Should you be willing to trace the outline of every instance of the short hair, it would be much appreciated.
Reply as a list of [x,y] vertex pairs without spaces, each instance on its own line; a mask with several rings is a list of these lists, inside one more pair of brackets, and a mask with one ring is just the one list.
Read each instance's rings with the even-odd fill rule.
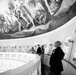
[[62,44],[60,41],[56,41],[55,44],[59,46]]

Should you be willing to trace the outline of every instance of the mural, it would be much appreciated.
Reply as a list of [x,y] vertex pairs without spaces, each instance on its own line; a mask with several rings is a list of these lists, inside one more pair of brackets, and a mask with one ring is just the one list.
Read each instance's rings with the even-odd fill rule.
[[71,4],[69,2],[65,8],[64,7],[64,6],[68,0],[0,0],[0,39],[5,39],[18,38],[29,37],[45,33],[53,30],[61,26],[67,22],[71,19],[76,15],[76,9],[75,11],[76,7],[75,8],[76,4],[75,0],[71,1],[73,0],[71,0],[68,2],[72,1]]

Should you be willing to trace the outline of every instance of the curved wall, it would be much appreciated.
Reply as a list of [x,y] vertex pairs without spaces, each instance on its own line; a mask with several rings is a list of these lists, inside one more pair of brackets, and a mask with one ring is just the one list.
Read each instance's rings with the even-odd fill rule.
[[[43,34],[54,30],[55,29],[63,25],[71,19],[76,15],[75,12],[76,14],[75,8],[76,10],[75,5],[76,7],[76,2],[75,2],[76,0],[61,0],[53,2],[52,3],[51,5],[49,4],[50,2],[46,0],[37,0],[35,1],[31,0],[33,1],[27,0],[28,1],[22,0],[1,0],[0,3],[0,22],[1,20],[0,25],[0,40],[3,39],[12,39],[30,37]],[[2,5],[5,4],[5,6]],[[58,10],[58,14],[57,12]],[[65,11],[66,10],[68,11]]]
[[11,45],[9,46],[22,45],[27,45],[25,46],[29,45],[42,44],[46,44],[56,42],[54,41],[59,40],[64,41],[66,37],[71,36],[71,37],[76,34],[74,34],[74,33],[76,29],[76,17],[73,18],[68,22],[64,25],[50,32],[40,35],[26,38],[12,39],[8,39],[0,40],[0,46],[7,46]]

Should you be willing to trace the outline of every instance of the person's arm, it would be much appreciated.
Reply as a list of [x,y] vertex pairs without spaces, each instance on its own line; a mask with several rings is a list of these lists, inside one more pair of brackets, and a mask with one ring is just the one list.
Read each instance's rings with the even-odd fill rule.
[[53,59],[55,59],[55,52],[56,54],[55,48],[52,52],[51,56],[50,57],[49,65],[51,66]]
[[59,55],[59,60],[62,60],[64,58],[65,52],[64,54],[63,50],[60,50]]
[[62,54],[61,52],[62,56],[61,59],[63,59],[65,54],[62,50]]

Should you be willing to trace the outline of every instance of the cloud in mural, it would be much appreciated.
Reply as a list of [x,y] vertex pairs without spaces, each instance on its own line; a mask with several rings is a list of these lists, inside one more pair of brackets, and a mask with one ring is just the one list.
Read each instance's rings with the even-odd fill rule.
[[0,0],[0,39],[8,39],[13,38],[28,37],[37,35],[51,31],[61,26],[67,22],[72,18],[75,16],[76,11],[74,10],[76,7],[75,8],[76,3],[75,0],[69,0],[71,1],[67,0],[25,0],[27,1],[23,0]]

